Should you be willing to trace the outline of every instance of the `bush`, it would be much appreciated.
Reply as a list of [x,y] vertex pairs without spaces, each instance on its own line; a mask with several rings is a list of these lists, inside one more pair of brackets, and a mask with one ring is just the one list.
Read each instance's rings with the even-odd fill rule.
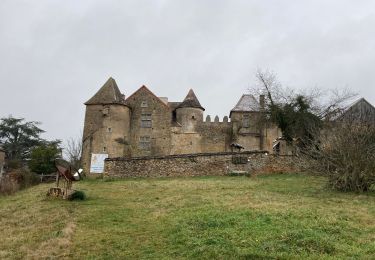
[[20,189],[20,185],[17,182],[6,176],[0,179],[0,195],[10,195],[16,192]]
[[60,154],[60,150],[57,144],[53,143],[51,144],[45,144],[37,147],[32,150],[30,159],[29,164],[30,169],[34,172],[40,174],[45,173],[43,174],[48,174],[56,171],[55,164],[54,162],[56,158],[58,158]]
[[21,168],[8,173],[7,176],[8,177],[13,180],[20,185],[20,189],[23,189],[40,183],[40,179],[38,175],[27,170],[28,169]]
[[363,192],[368,191],[375,182],[375,127],[368,124],[342,122],[331,129],[324,132],[321,137],[319,142],[309,154],[313,159],[311,162],[312,169],[319,173],[327,175],[329,179],[328,185],[332,188],[341,191],[348,191]]
[[68,199],[71,200],[85,200],[86,198],[86,196],[84,192],[82,191],[74,191],[69,197]]
[[24,166],[24,162],[21,160],[14,159],[12,160],[8,160],[6,163],[6,167],[8,171],[19,169],[23,167]]

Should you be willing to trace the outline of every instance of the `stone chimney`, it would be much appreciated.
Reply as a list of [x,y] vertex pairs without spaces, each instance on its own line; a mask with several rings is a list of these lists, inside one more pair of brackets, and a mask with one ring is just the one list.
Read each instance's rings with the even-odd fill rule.
[[263,110],[265,109],[265,95],[260,95],[259,98],[260,109]]

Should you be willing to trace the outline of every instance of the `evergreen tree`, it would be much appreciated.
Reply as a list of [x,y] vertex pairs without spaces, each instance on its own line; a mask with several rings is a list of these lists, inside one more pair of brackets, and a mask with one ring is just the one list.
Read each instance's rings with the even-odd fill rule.
[[0,122],[0,141],[6,153],[8,160],[18,160],[29,159],[31,150],[42,143],[42,139],[40,138],[40,134],[44,132],[43,130],[38,127],[39,122],[25,122],[25,118],[15,118],[11,116],[7,118],[2,118]]

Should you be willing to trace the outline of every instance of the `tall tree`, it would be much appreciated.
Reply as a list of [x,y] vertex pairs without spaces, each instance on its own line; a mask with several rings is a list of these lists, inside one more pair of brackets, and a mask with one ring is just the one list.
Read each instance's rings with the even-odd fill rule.
[[24,118],[16,118],[9,116],[10,117],[0,119],[0,141],[4,149],[9,160],[20,160],[24,159],[29,158],[31,150],[35,147],[41,144],[42,140],[39,135],[45,131],[41,129],[37,126],[41,123],[32,121],[26,123]]
[[32,172],[40,174],[45,173],[43,174],[48,174],[56,171],[55,164],[55,160],[61,157],[60,140],[49,142],[45,142],[39,146],[32,149],[29,162],[29,166]]

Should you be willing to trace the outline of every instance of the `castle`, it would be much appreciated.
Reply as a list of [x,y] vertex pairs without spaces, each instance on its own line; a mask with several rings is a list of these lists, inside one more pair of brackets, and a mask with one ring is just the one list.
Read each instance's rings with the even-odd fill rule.
[[110,77],[94,96],[85,103],[86,107],[83,136],[82,155],[82,164],[85,171],[89,173],[92,154],[103,154],[111,158],[118,157],[138,157],[201,153],[211,153],[232,151],[234,143],[243,147],[245,151],[256,150],[263,150],[272,152],[273,141],[282,134],[276,126],[263,123],[262,116],[264,112],[264,96],[260,96],[258,101],[253,95],[244,94],[230,112],[229,117],[225,116],[221,122],[217,116],[212,121],[209,115],[204,121],[204,109],[192,89],[188,93],[185,99],[181,102],[168,102],[167,98],[157,96],[144,85],[127,98],[120,91],[114,79]]

